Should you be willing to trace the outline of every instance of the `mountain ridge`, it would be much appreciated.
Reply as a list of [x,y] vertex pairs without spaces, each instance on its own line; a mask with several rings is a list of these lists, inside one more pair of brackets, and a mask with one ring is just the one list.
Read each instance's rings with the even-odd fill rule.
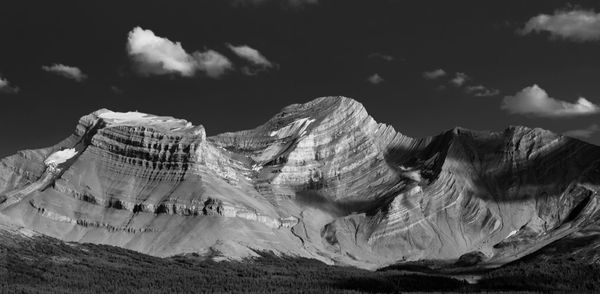
[[135,112],[119,113],[102,109],[81,118],[73,134],[53,147],[23,151],[0,160],[0,212],[22,226],[62,240],[110,244],[158,256],[219,251],[226,258],[252,257],[254,250],[264,250],[369,268],[374,268],[406,261],[429,260],[457,260],[464,255],[479,251],[483,256],[481,264],[493,265],[506,263],[578,230],[596,219],[599,185],[600,147],[540,129],[512,126],[497,132],[474,131],[456,127],[431,137],[411,138],[396,131],[392,126],[377,123],[359,102],[346,97],[322,97],[307,103],[287,106],[264,124],[252,129],[207,136],[202,125],[195,126],[184,120]]

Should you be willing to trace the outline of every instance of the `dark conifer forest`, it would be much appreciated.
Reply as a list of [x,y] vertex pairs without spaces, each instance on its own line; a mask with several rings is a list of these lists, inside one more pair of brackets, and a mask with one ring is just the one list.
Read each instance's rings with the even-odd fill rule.
[[169,258],[158,258],[111,246],[67,243],[44,237],[15,239],[0,246],[0,293],[210,293],[391,293],[419,291],[469,292],[490,291],[510,292],[517,291],[564,291],[593,292],[600,291],[600,268],[594,264],[583,264],[568,254],[555,256],[551,261],[544,258],[544,251],[536,255],[491,271],[478,273],[479,279],[477,283],[471,284],[457,277],[435,275],[390,268],[374,271],[341,266],[331,266],[315,260],[301,258],[279,257],[269,253],[261,252],[260,257],[242,261],[227,261],[217,262],[195,255],[178,256]]

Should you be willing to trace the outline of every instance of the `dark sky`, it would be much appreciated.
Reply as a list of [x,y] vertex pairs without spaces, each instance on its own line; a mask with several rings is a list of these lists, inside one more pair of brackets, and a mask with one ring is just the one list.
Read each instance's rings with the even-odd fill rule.
[[[284,106],[308,101],[321,96],[344,95],[360,101],[377,121],[390,124],[404,134],[419,137],[432,135],[456,126],[478,129],[500,130],[509,125],[522,125],[545,128],[557,132],[590,128],[588,142],[600,144],[600,133],[593,133],[599,114],[545,117],[529,114],[512,114],[501,108],[503,99],[537,83],[553,98],[572,103],[580,96],[600,105],[600,41],[579,41],[552,38],[548,33],[516,34],[530,18],[543,14],[552,14],[559,10],[600,11],[599,1],[478,1],[377,1],[321,0],[298,6],[274,0],[202,1],[2,1],[0,9],[1,40],[0,45],[0,77],[19,89],[17,93],[0,93],[0,135],[0,156],[9,155],[19,150],[53,145],[71,133],[80,117],[100,108],[122,111],[132,110],[187,119],[195,124],[203,124],[209,134],[253,128],[266,121]],[[138,26],[181,45],[188,53],[213,49],[227,57],[237,68],[216,79],[199,74],[192,77],[177,75],[140,75],[127,51],[128,33]],[[276,66],[255,75],[245,75],[241,69],[245,63],[226,46],[230,44],[247,45],[257,50]],[[88,78],[79,82],[41,69],[55,63],[78,67]],[[500,94],[489,97],[477,97],[466,92],[466,87],[477,85],[499,90]],[[423,78],[423,72],[439,68],[446,70],[447,76],[432,80]],[[462,87],[455,87],[449,83],[458,71],[471,77]],[[366,78],[377,73],[384,81],[373,85]],[[386,60],[382,55],[393,56],[393,60]]]

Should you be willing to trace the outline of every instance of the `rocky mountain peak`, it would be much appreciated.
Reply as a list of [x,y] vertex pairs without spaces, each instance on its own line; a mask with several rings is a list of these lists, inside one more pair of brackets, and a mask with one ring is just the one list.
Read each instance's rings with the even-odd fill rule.
[[465,254],[477,253],[484,263],[499,265],[510,261],[578,230],[596,218],[598,207],[600,148],[543,130],[512,126],[500,132],[473,131],[458,127],[431,137],[411,138],[397,132],[390,126],[376,122],[359,102],[345,97],[322,97],[309,102],[286,107],[264,124],[253,129],[207,137],[203,127],[193,125],[186,120],[135,112],[118,112],[102,109],[81,118],[73,134],[53,147],[22,151],[0,161],[0,214],[21,226],[62,240],[111,244],[159,256],[189,253],[218,253],[227,258],[252,256],[256,250],[265,250],[370,268],[406,261],[433,260],[455,261]]

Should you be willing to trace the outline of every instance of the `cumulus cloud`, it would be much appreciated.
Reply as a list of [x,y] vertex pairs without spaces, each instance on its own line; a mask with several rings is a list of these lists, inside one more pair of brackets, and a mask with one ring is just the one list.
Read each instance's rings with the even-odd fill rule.
[[367,81],[372,84],[376,85],[381,83],[385,81],[384,80],[379,74],[375,73],[367,78]]
[[445,76],[448,74],[442,69],[434,69],[436,70],[427,71],[423,72],[423,77],[430,80],[437,79]]
[[165,38],[156,36],[151,30],[145,30],[140,27],[135,27],[129,34],[127,48],[129,54],[137,64],[139,72],[143,74],[163,74],[178,73],[184,76],[192,76],[195,72],[196,63],[192,56],[187,53],[179,42],[173,42]]
[[17,93],[21,90],[17,87],[12,85],[11,84],[7,79],[0,77],[0,93],[13,94]]
[[459,87],[465,84],[466,82],[469,78],[466,74],[459,72],[458,71],[455,75],[455,77],[449,82],[458,87]]
[[217,78],[233,67],[231,62],[223,55],[213,50],[208,50],[204,52],[196,51],[190,54],[185,51],[180,42],[173,42],[166,38],[157,36],[150,30],[145,30],[140,27],[136,27],[129,33],[127,46],[127,50],[134,62],[137,71],[141,74],[146,76],[151,75],[156,75],[177,74],[186,77],[194,76],[197,72],[201,72],[210,77]]
[[390,62],[396,59],[393,56],[386,54],[378,52],[376,52],[368,55],[369,58],[380,59],[385,61]]
[[273,64],[268,60],[257,50],[246,45],[234,46],[230,44],[227,44],[230,50],[236,54],[239,57],[246,60],[255,65],[267,68],[273,67]]
[[600,15],[593,11],[577,10],[571,11],[556,11],[553,15],[541,14],[528,20],[524,27],[517,32],[524,34],[545,32],[549,33],[552,38],[577,41],[589,41],[600,40]]
[[600,125],[596,124],[593,124],[589,126],[589,127],[581,129],[570,130],[563,133],[566,136],[581,138],[589,138],[594,134],[600,131]]
[[541,88],[537,85],[525,88],[513,96],[508,96],[504,97],[501,108],[513,114],[528,114],[543,117],[568,117],[594,114],[600,112],[600,108],[585,98],[581,97],[574,103],[567,102],[556,99],[549,96],[546,91]]
[[496,96],[500,94],[500,92],[498,89],[490,88],[487,87],[482,85],[476,85],[474,86],[467,86],[465,90],[466,92],[467,93],[472,95],[476,97],[489,97]]
[[70,79],[80,82],[84,81],[87,77],[79,68],[62,64],[54,64],[49,66],[42,66],[42,70]]

